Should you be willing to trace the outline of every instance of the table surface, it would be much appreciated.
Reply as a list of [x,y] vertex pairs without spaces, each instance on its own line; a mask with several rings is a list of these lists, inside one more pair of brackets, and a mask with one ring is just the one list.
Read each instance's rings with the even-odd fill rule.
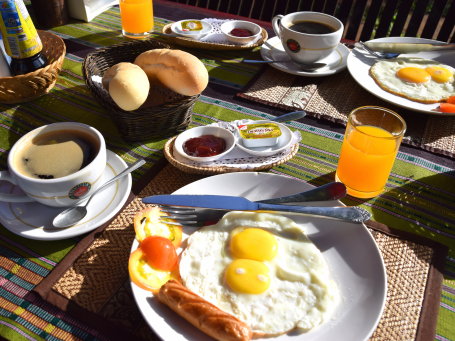
[[[86,55],[96,49],[127,41],[121,36],[118,7],[112,7],[89,23],[73,20],[64,26],[54,28],[49,31],[64,39],[67,49],[67,55],[57,84],[49,94],[32,102],[19,105],[0,105],[0,161],[2,168],[6,169],[6,159],[10,148],[19,137],[36,127],[58,121],[77,121],[93,125],[102,132],[106,139],[108,149],[114,152],[129,164],[140,158],[147,160],[146,166],[133,173],[133,191],[135,195],[151,177],[155,169],[163,165],[163,147],[167,139],[151,142],[129,143],[124,140],[107,112],[97,102],[86,87],[82,76],[81,65]],[[431,239],[447,246],[449,250],[443,271],[443,281],[436,332],[436,340],[455,340],[455,166],[454,159],[402,144],[397,162],[392,172],[394,176],[389,182],[385,193],[378,198],[363,200],[351,198],[342,201],[346,204],[360,205],[373,213],[373,220]],[[103,339],[104,337],[62,311],[46,303],[27,299],[27,294],[60,263],[83,236],[55,242],[34,241],[18,237],[0,225],[0,336],[12,340],[39,339]],[[270,117],[283,114],[282,110],[240,99],[236,95],[263,70],[263,66],[223,64],[222,60],[241,57],[252,59],[260,59],[259,49],[248,51],[210,51],[186,49],[203,60],[210,73],[210,83],[195,106],[196,121],[192,121],[193,126],[211,123],[214,117],[223,117],[221,112],[230,111],[229,117],[241,118],[242,114],[260,117]],[[298,155],[299,161],[287,167],[274,167],[269,172],[295,177],[317,186],[332,181],[344,130],[344,126],[311,117],[306,117],[291,125],[316,138],[317,142],[302,142]],[[154,2],[155,31],[170,22],[186,18],[231,17],[223,14],[176,4],[170,4],[159,0]],[[269,23],[261,23],[272,34]]]

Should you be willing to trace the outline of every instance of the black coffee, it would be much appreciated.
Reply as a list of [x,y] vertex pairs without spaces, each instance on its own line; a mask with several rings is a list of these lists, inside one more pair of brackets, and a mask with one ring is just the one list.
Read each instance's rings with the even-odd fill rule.
[[45,179],[52,179],[62,177],[74,173],[88,165],[96,156],[100,148],[99,143],[92,135],[81,131],[67,129],[63,130],[42,133],[25,143],[15,157],[15,167],[21,173],[32,178]]
[[290,29],[297,32],[309,34],[325,34],[332,33],[336,31],[335,28],[332,27],[326,24],[314,21],[301,21],[299,22],[295,22],[288,28]]

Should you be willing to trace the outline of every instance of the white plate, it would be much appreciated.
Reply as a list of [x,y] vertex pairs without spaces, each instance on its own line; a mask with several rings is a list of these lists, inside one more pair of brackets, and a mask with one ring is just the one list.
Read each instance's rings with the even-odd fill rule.
[[[88,207],[88,214],[81,222],[69,228],[63,229],[57,229],[53,227],[52,222],[53,218],[64,209],[51,207],[36,203],[10,203],[0,202],[0,221],[3,226],[13,233],[26,238],[40,240],[55,240],[66,239],[86,233],[93,230],[106,222],[114,216],[123,206],[127,199],[131,189],[132,183],[131,174],[128,174],[107,188],[97,194],[92,200]],[[119,156],[108,150],[107,153],[107,165],[103,177],[103,182],[107,181],[125,169],[127,165]],[[8,183],[3,182],[0,187],[0,191],[11,193],[23,193],[19,188]]]
[[261,46],[261,55],[264,60],[289,60],[289,62],[277,63],[271,63],[270,66],[287,73],[303,76],[318,77],[331,75],[340,72],[346,68],[347,58],[350,52],[347,47],[340,43],[336,49],[327,57],[317,62],[327,63],[327,66],[311,72],[307,72],[299,70],[299,66],[295,63],[291,61],[290,57],[286,53],[279,38],[276,36],[269,39]]
[[[293,215],[292,218],[297,222],[310,224],[307,230],[307,234],[322,252],[340,289],[342,298],[330,321],[305,334],[287,334],[263,340],[322,341],[332,340],[343,341],[356,341],[367,340],[375,329],[383,311],[386,295],[386,275],[382,257],[374,240],[364,225],[325,219]],[[313,188],[313,186],[293,178],[267,173],[246,172],[242,173],[227,173],[206,178],[192,183],[176,191],[175,194],[210,194],[239,195],[255,200],[287,195]],[[132,289],[135,300],[146,321],[162,340],[182,340],[207,341],[211,339],[154,298],[152,294],[132,284]],[[313,203],[317,205],[341,205],[338,201]],[[132,251],[137,248],[138,243],[134,241]]]
[[[362,49],[354,48],[348,56],[347,66],[350,73],[359,85],[374,95],[386,101],[411,110],[435,115],[448,116],[453,116],[455,113],[444,113],[433,110],[439,107],[439,103],[431,104],[425,104],[409,100],[403,97],[395,95],[384,90],[379,86],[369,74],[369,68],[378,60],[367,52]],[[455,67],[455,51],[432,51],[428,52],[424,52],[405,54],[399,56],[410,56],[434,60],[450,66]],[[436,43],[442,43],[439,41],[421,38],[401,37],[390,37],[388,38],[382,38],[371,40],[373,42],[387,42],[410,43],[423,43],[427,42]]]

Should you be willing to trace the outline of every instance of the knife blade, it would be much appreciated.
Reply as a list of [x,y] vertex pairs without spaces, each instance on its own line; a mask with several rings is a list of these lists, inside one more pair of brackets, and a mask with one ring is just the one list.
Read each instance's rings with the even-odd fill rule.
[[409,53],[430,51],[443,50],[451,50],[455,49],[455,44],[437,43],[400,43],[378,42],[370,42],[372,41],[363,43],[368,47],[373,50],[378,52],[391,53]]
[[370,218],[371,214],[362,208],[354,206],[350,207],[320,207],[281,205],[261,203],[251,201],[243,197],[234,196],[212,195],[155,195],[153,196],[145,197],[141,200],[147,204],[152,204],[173,206],[194,207],[232,210],[251,211],[261,210],[270,211],[288,212],[292,213],[326,217],[336,219],[354,222],[364,222]]

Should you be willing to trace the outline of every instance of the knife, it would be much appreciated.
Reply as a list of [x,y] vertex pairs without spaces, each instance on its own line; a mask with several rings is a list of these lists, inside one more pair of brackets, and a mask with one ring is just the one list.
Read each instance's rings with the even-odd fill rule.
[[150,204],[190,207],[221,209],[230,210],[253,211],[262,210],[294,213],[307,215],[320,216],[354,222],[360,223],[370,219],[371,214],[362,208],[354,206],[348,207],[319,207],[301,206],[281,205],[253,202],[245,198],[237,196],[209,195],[155,195],[142,198],[143,203]]
[[370,42],[372,41],[364,43],[367,47],[375,51],[387,53],[409,53],[429,51],[444,50],[451,50],[455,49],[455,44],[437,43],[399,43],[377,42]]

